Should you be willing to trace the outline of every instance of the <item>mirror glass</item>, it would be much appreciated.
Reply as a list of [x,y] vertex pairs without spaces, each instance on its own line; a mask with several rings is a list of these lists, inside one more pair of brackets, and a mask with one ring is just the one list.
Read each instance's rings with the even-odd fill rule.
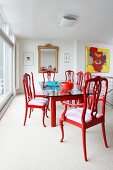
[[58,72],[58,52],[59,48],[56,46],[50,45],[52,44],[48,44],[43,46],[38,46],[38,51],[39,57],[38,55],[39,59],[38,61],[39,65],[39,69],[38,67],[39,72],[45,72],[47,71]]

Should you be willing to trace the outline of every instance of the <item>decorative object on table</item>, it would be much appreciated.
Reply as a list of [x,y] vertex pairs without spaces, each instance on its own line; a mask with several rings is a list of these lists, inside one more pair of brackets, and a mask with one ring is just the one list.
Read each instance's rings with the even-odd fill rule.
[[52,71],[53,70],[52,65],[49,65],[48,68],[48,70]]
[[91,47],[87,46],[86,49],[86,71],[93,72],[109,72],[110,70],[110,53],[109,49],[103,48]]
[[34,61],[34,54],[31,52],[24,52],[24,65],[27,66],[33,65]]
[[74,83],[72,82],[61,82],[60,85],[61,89],[64,90],[72,90],[74,86]]
[[60,83],[55,81],[48,81],[44,83],[46,84],[44,85],[54,87],[59,87],[60,85]]
[[71,61],[71,54],[69,53],[64,53],[64,63],[70,63]]
[[71,91],[67,90],[61,90],[60,93],[62,95],[72,95]]
[[39,68],[42,70],[40,71],[47,71],[47,69],[48,68],[44,67]]

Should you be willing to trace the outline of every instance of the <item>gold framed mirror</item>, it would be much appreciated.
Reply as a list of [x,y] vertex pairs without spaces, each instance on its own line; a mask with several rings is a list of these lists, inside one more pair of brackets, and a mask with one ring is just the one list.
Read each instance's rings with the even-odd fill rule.
[[58,46],[54,46],[50,44],[47,44],[43,46],[38,46],[38,72],[41,73],[48,71],[54,72],[57,73],[58,71],[58,54],[59,48]]

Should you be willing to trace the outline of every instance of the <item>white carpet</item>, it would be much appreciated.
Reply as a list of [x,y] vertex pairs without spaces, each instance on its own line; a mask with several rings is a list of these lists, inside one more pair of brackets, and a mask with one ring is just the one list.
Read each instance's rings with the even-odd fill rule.
[[[91,128],[87,130],[87,148],[88,162],[84,161],[82,146],[81,130],[74,126],[65,123],[65,135],[64,142],[60,143],[61,132],[58,124],[58,120],[63,109],[60,102],[57,105],[57,127],[52,128],[50,125],[50,118],[45,118],[45,122],[47,126],[46,128],[43,127],[42,122],[42,115],[40,110],[34,110],[30,119],[28,117],[25,128],[23,125],[25,104],[24,101],[24,97],[25,96],[21,95],[16,96],[0,122],[0,170],[106,170],[113,169],[113,111],[110,107],[106,107],[106,129],[107,139],[109,147],[107,150],[105,147],[103,141],[101,130],[101,126],[99,125]],[[48,116],[50,113],[48,111]]]

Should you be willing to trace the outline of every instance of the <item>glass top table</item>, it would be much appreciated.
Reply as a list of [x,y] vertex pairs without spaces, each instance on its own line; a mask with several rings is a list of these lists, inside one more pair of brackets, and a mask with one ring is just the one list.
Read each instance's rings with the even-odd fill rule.
[[63,90],[60,88],[60,84],[61,83],[57,82],[55,87],[55,83],[53,86],[49,84],[46,82],[39,82],[39,85],[44,96],[50,98],[51,98],[51,105],[50,109],[51,113],[51,127],[55,127],[56,125],[56,103],[57,101],[72,100],[80,100],[78,101],[83,102],[83,92],[80,88],[80,87],[75,84],[77,83],[74,83],[74,88],[71,90]]
[[39,82],[39,84],[44,95],[44,96],[49,97],[58,97],[59,95],[59,97],[63,96],[76,95],[81,95],[82,94],[83,96],[83,92],[80,87],[75,84],[77,83],[74,83],[74,88],[71,90],[63,90],[60,88],[60,84],[58,81],[59,84],[56,84],[56,87],[54,82],[53,87],[51,83],[51,85],[47,84],[46,83],[48,82],[43,83],[45,82]]

